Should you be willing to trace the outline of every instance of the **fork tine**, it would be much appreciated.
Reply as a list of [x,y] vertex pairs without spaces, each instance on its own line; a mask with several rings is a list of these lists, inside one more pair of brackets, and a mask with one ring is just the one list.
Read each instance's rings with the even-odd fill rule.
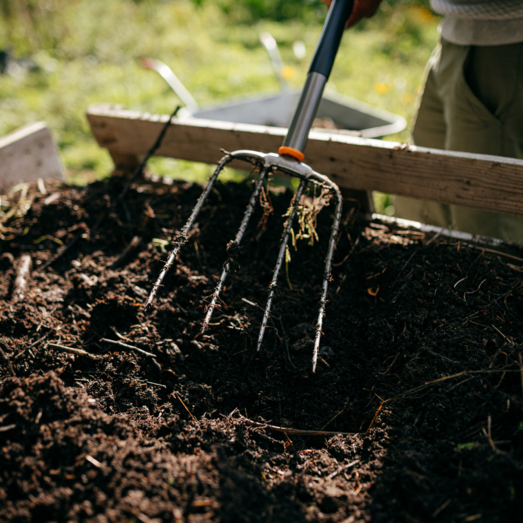
[[164,278],[177,256],[181,248],[187,241],[189,237],[189,233],[214,184],[216,180],[227,164],[231,162],[234,158],[227,153],[220,161],[197,202],[190,217],[180,232],[177,238],[174,242],[174,247],[155,284],[146,302],[143,307],[145,313],[154,300],[158,290],[161,285]]
[[283,261],[288,241],[294,220],[297,213],[301,196],[307,184],[307,180],[301,180],[300,184],[294,197],[294,204],[290,215],[285,225],[284,232],[281,239],[279,251],[275,268],[270,286],[270,290],[260,329],[257,345],[257,351],[260,351],[263,340],[266,327],[270,313],[272,302],[278,282],[278,277]]
[[[227,248],[228,251],[235,247],[239,247],[239,246],[251,217],[260,192],[264,182],[268,174],[271,170],[271,166],[264,166],[260,172],[258,181],[252,194],[237,234],[234,240],[230,242]],[[202,325],[201,332],[205,332],[209,325],[210,320],[225,281],[231,268],[231,263],[229,259],[225,264],[219,281],[213,293],[211,302],[208,307],[205,319]]]
[[322,334],[322,327],[326,304],[327,299],[328,285],[330,279],[331,265],[332,259],[340,224],[342,211],[342,198],[341,193],[338,187],[333,184],[331,186],[336,193],[337,201],[334,220],[331,230],[331,235],[329,241],[329,245],[326,259],[322,293],[320,301],[320,307],[316,330],[316,334],[313,355],[313,366],[312,371],[315,372],[318,358],[321,334]]

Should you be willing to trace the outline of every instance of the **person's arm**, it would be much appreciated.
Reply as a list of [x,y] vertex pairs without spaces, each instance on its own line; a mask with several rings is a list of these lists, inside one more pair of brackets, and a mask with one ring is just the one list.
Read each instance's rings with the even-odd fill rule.
[[[382,0],[354,0],[354,4],[353,8],[352,13],[347,24],[347,28],[351,27],[357,24],[361,19],[365,18],[369,18],[373,16],[376,12]],[[330,7],[332,0],[322,0],[322,2],[326,4]]]

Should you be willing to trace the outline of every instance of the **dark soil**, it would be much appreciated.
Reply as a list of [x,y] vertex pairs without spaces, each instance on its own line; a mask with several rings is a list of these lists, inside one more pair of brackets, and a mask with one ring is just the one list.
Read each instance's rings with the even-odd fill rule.
[[[196,185],[138,186],[129,191],[124,203],[111,208],[123,186],[118,177],[80,189],[46,183],[47,194],[31,185],[2,200],[0,273],[0,521],[270,522],[324,521],[329,522],[498,522],[523,521],[523,311],[522,250],[512,246],[508,256],[450,239],[374,224],[344,222],[337,245],[318,369],[311,373],[312,343],[330,223],[330,207],[319,214],[318,241],[312,246],[301,240],[288,266],[288,284],[283,273],[264,347],[256,353],[256,340],[290,193],[272,193],[272,214],[257,211],[241,252],[234,255],[240,267],[230,277],[209,331],[199,335],[206,302],[226,258],[227,243],[234,237],[251,189],[246,185],[219,185],[204,208],[197,228],[167,277],[154,305],[146,316],[141,308],[168,254],[168,242],[188,216],[201,190]],[[16,280],[29,254],[32,264],[25,288]],[[96,358],[65,352],[55,344],[85,351]],[[154,356],[105,342],[105,338],[139,348]]]

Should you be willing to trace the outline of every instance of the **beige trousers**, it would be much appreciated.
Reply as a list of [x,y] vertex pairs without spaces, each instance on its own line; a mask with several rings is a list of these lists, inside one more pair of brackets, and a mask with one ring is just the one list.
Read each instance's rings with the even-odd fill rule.
[[[435,49],[427,66],[424,91],[421,97],[413,131],[414,144],[421,146],[456,151],[503,156],[523,159],[523,43],[497,46],[459,46],[442,40],[441,44]],[[523,217],[498,214],[455,205],[447,205],[397,196],[394,200],[396,216],[444,227],[450,226],[457,230],[519,242],[523,242]]]

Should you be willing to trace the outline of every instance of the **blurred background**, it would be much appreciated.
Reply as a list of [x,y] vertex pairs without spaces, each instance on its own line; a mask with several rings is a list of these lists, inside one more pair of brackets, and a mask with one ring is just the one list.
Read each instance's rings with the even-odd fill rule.
[[[278,93],[280,86],[268,55],[259,38],[261,33],[269,32],[277,42],[285,65],[284,74],[291,87],[300,88],[304,80],[327,10],[320,0],[0,0],[0,137],[28,123],[45,120],[53,130],[70,183],[84,184],[110,175],[112,162],[107,152],[99,148],[92,137],[84,113],[91,103],[118,103],[128,109],[169,114],[180,100],[156,72],[142,68],[139,61],[147,56],[168,64],[199,104],[206,105],[248,95]],[[395,113],[411,121],[426,62],[438,39],[437,27],[440,19],[431,12],[427,0],[384,0],[377,15],[346,32],[328,85],[330,89]],[[207,177],[210,166],[155,157],[148,168],[155,174],[199,181]],[[386,138],[397,141],[410,141],[408,128],[400,133]],[[388,206],[387,196],[376,195],[379,211]]]

